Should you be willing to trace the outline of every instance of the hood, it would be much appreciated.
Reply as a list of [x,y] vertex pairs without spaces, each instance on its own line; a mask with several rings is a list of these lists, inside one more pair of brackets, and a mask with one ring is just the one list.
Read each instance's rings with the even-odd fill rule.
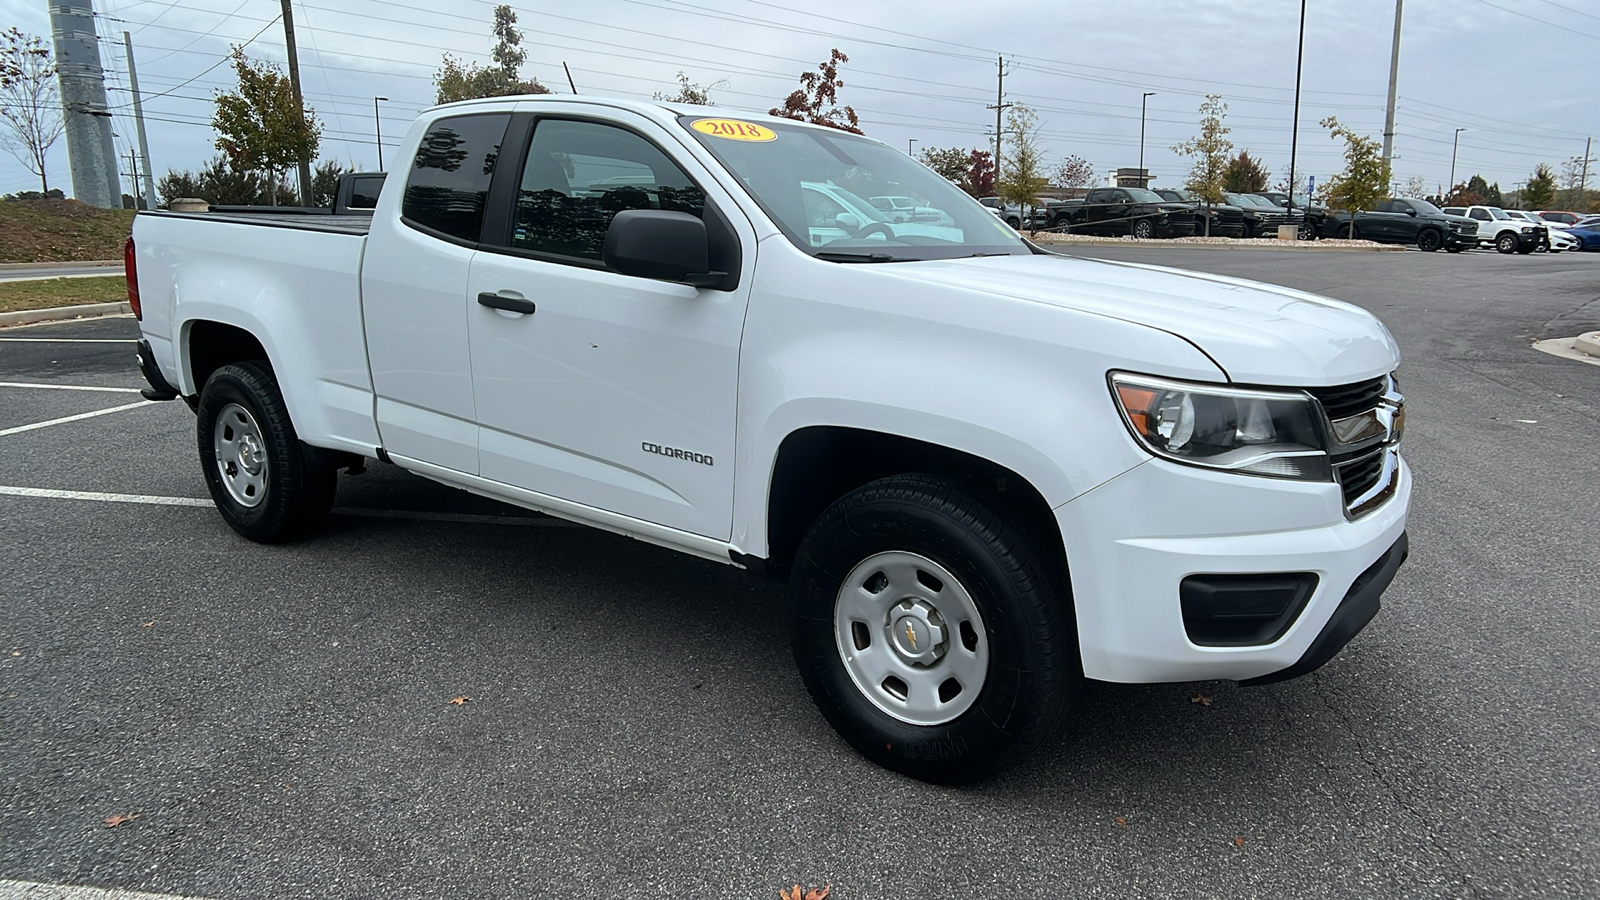
[[[886,264],[898,276],[926,281],[931,287],[950,286],[1095,314],[1147,326],[1186,339],[1212,358],[1234,382],[1257,385],[1322,386],[1352,383],[1391,372],[1398,361],[1398,347],[1378,318],[1353,305],[1280,286],[1162,267],[1046,254]],[[1160,360],[1129,361],[1130,367],[1151,366],[1159,373]]]
[[1440,218],[1449,223],[1458,224],[1468,223],[1473,224],[1478,224],[1478,220],[1465,216],[1444,213],[1432,218]]

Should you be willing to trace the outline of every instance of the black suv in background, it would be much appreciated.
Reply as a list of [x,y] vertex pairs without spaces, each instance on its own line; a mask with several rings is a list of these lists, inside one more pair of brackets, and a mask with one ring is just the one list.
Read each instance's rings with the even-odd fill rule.
[[1463,216],[1449,215],[1426,200],[1411,198],[1380,200],[1375,210],[1358,212],[1352,221],[1349,212],[1336,211],[1329,214],[1325,227],[1325,235],[1332,237],[1364,239],[1384,243],[1414,244],[1423,252],[1434,252],[1442,247],[1452,253],[1476,247],[1478,242],[1478,224],[1473,220]]
[[1067,200],[1050,208],[1051,226],[1076,233],[1093,233],[1111,235],[1130,235],[1137,238],[1168,237],[1184,237],[1196,234],[1196,213],[1189,204],[1168,202],[1149,189],[1131,188],[1100,188],[1091,190],[1083,200]]
[[1151,189],[1166,201],[1185,203],[1195,210],[1197,217],[1195,234],[1201,236],[1219,236],[1236,238],[1244,235],[1244,213],[1237,207],[1226,204],[1205,205],[1204,201],[1190,191],[1166,188]]
[[[1298,237],[1302,240],[1313,240],[1323,235],[1328,211],[1323,207],[1308,203],[1301,197],[1295,197],[1294,202],[1295,210],[1303,212],[1304,219],[1298,231]],[[1289,193],[1275,191],[1258,191],[1252,195],[1267,200],[1277,207],[1287,209],[1290,201]]]
[[[1278,226],[1290,223],[1290,211],[1277,206],[1270,201],[1256,195],[1231,193],[1223,194],[1228,202],[1238,207],[1244,214],[1245,238],[1268,237],[1275,237]],[[1294,212],[1294,220],[1297,224],[1304,219],[1304,213],[1297,208]]]

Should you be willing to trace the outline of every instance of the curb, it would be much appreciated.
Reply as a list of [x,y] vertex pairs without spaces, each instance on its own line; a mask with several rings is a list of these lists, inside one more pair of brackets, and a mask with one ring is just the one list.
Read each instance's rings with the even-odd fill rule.
[[99,317],[126,314],[131,314],[131,308],[126,301],[18,311],[0,313],[0,327],[37,323]]
[[1573,348],[1578,351],[1600,359],[1600,330],[1581,335],[1574,339]]
[[88,260],[86,261],[71,261],[12,263],[0,264],[0,272],[58,268],[75,266],[92,267],[120,267],[124,265],[123,260]]
[[1408,249],[1408,245],[1391,245],[1379,244],[1363,247],[1341,246],[1323,246],[1320,241],[1290,241],[1258,243],[1186,243],[1179,240],[1164,240],[1160,239],[1116,241],[1059,239],[1043,240],[1027,238],[1042,246],[1113,247],[1165,247],[1178,249],[1233,250],[1273,250],[1335,252],[1403,252]]

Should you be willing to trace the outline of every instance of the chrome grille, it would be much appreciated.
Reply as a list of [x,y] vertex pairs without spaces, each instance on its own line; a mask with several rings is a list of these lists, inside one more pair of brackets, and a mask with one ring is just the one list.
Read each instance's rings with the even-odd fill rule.
[[1342,462],[1336,459],[1334,463],[1346,506],[1350,507],[1364,494],[1377,484],[1383,473],[1383,455],[1385,451],[1383,447],[1379,447]]

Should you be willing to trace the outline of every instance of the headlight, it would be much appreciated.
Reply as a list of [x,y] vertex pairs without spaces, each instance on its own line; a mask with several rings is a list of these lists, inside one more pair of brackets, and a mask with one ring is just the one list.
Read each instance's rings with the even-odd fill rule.
[[1140,444],[1156,455],[1181,463],[1249,474],[1312,481],[1332,481],[1319,410],[1309,395],[1228,388],[1216,385],[1188,383],[1125,373],[1112,373],[1110,380],[1113,395],[1126,423]]

